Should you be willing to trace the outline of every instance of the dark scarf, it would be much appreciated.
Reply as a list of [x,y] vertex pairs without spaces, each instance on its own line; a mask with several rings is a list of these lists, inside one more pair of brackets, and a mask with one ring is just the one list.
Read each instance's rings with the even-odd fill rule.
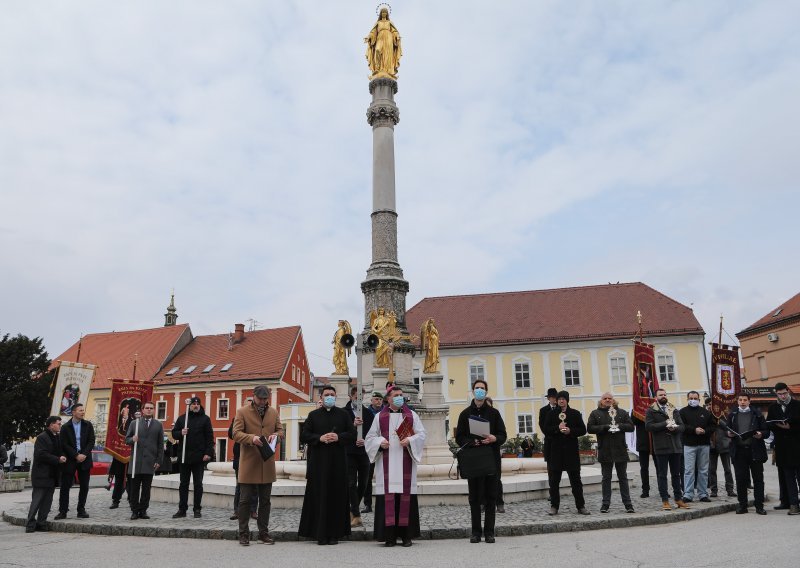
[[[402,453],[403,457],[403,490],[400,500],[399,526],[409,526],[410,500],[410,491],[412,475],[412,459],[408,451]],[[384,484],[385,526],[395,526],[395,501],[394,494],[389,494],[389,452],[384,450],[383,455]],[[391,412],[390,408],[386,405],[379,414],[379,424],[382,437],[388,440],[390,439],[389,425]],[[413,414],[407,405],[403,405],[400,410],[403,415],[403,422],[409,427],[413,427]]]

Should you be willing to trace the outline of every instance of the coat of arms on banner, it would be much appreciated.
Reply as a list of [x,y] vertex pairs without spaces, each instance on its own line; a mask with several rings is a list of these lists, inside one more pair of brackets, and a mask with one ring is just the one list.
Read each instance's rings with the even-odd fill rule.
[[733,365],[726,365],[718,364],[716,367],[716,391],[723,395],[731,395],[735,393],[734,376],[735,373]]

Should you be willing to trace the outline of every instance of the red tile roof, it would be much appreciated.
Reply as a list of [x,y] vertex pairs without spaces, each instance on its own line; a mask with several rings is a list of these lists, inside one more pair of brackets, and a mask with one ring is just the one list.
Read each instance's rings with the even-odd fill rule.
[[[299,325],[289,327],[246,332],[241,342],[233,344],[229,347],[229,333],[196,337],[157,374],[156,381],[161,385],[239,380],[266,379],[277,379],[281,377],[301,329]],[[172,375],[167,377],[167,373],[175,367],[179,369]],[[228,363],[232,364],[228,371],[220,371]],[[185,375],[186,369],[193,365],[197,367]],[[202,372],[210,365],[215,365],[209,372]]]
[[743,330],[736,334],[737,336],[765,330],[766,329],[775,325],[784,323],[790,320],[800,318],[800,293],[799,293],[774,309],[754,323]]
[[[134,356],[136,356],[136,378],[140,380],[153,378],[159,369],[166,361],[182,334],[187,333],[191,336],[191,331],[188,324],[141,330],[88,334],[55,359],[59,361],[87,363],[99,365],[91,388],[110,388],[109,379],[133,379]],[[80,342],[80,362],[76,360]]]
[[705,333],[691,309],[642,283],[627,283],[543,290],[426,298],[407,311],[407,324],[411,333],[419,333],[420,326],[428,317],[433,317],[440,332],[440,344],[442,348],[470,345],[524,344],[599,339],[632,338],[637,332],[636,312],[641,309],[645,336],[662,336]]

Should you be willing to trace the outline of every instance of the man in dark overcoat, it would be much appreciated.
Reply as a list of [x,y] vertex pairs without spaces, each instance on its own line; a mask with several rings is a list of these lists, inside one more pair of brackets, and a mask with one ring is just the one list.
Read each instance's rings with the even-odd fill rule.
[[[191,397],[189,406],[188,423],[186,414],[181,414],[176,420],[172,429],[172,437],[179,442],[178,455],[186,458],[181,460],[179,468],[180,475],[179,494],[179,507],[173,518],[184,518],[188,509],[188,498],[190,477],[193,481],[193,516],[199,519],[202,515],[203,477],[206,464],[211,460],[214,453],[214,434],[210,418],[206,415],[199,397]],[[185,443],[186,449],[182,449]]]
[[163,439],[163,426],[154,416],[154,403],[146,402],[142,408],[142,416],[131,422],[128,428],[126,439],[127,444],[135,447],[136,459],[131,455],[128,473],[130,477],[129,482],[129,500],[132,513],[131,520],[140,519],[149,519],[147,512],[149,506],[151,486],[154,474],[158,470],[163,459],[164,448]]
[[768,408],[767,420],[774,435],[774,444],[775,464],[779,468],[783,484],[783,499],[780,505],[788,509],[788,515],[796,515],[800,514],[798,506],[798,484],[800,480],[800,402],[792,399],[791,393],[786,383],[780,382],[775,385],[777,401]]
[[28,514],[26,526],[26,533],[49,530],[46,520],[51,508],[54,491],[60,480],[60,467],[68,460],[62,453],[59,435],[61,428],[61,418],[57,416],[49,416],[46,421],[46,429],[38,435],[34,444],[34,461],[31,469],[32,499]]
[[85,406],[79,403],[72,406],[72,418],[60,430],[61,449],[67,460],[62,470],[62,475],[60,485],[59,512],[53,519],[58,520],[66,518],[69,506],[69,494],[77,472],[79,491],[77,506],[77,518],[90,518],[85,508],[89,489],[90,473],[93,463],[92,454],[95,444],[95,435],[92,423],[84,419],[85,413]]
[[[591,412],[587,424],[588,433],[597,435],[597,442],[598,460],[601,464],[602,478],[602,494],[601,513],[608,513],[610,507],[612,470],[616,469],[617,476],[621,498],[627,513],[635,513],[631,500],[627,475],[627,465],[629,458],[625,433],[634,431],[634,426],[628,413],[623,409],[619,408],[611,392],[604,392],[601,397],[597,409]],[[612,421],[616,426],[616,431],[612,432]],[[615,414],[612,420],[612,410]]]
[[591,513],[586,509],[580,472],[580,459],[578,438],[586,434],[587,430],[581,414],[578,410],[569,407],[569,393],[565,391],[560,391],[557,398],[558,408],[547,415],[544,426],[545,435],[551,437],[551,444],[548,462],[548,469],[550,500],[551,505],[549,515],[557,515],[560,504],[560,493],[559,488],[563,472],[567,472],[576,507],[579,514],[586,515]]

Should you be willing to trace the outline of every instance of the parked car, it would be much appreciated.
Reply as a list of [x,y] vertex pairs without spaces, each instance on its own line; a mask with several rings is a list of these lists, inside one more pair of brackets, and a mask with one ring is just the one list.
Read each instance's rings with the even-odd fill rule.
[[114,457],[100,450],[92,450],[92,456],[93,464],[89,475],[101,475],[108,476],[109,470]]

